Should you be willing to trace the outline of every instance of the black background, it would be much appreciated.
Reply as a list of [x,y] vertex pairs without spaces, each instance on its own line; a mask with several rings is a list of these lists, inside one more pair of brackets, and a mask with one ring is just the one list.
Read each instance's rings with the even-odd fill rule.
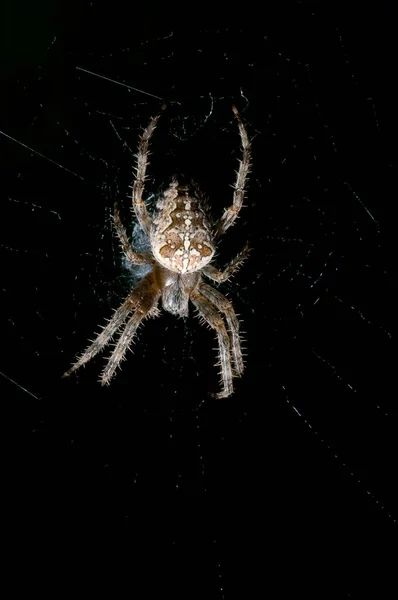
[[[239,11],[161,4],[123,8],[113,3],[14,3],[6,3],[2,23],[3,53],[1,120],[2,177],[2,399],[7,445],[3,460],[11,476],[4,485],[12,507],[3,514],[13,533],[8,547],[19,585],[41,585],[55,594],[82,577],[88,586],[102,584],[115,557],[121,574],[112,583],[112,596],[127,593],[150,599],[161,593],[176,597],[241,598],[257,594],[281,597],[293,591],[312,597],[359,598],[374,584],[379,599],[392,595],[397,528],[396,449],[396,272],[395,265],[396,169],[396,109],[393,16],[383,9],[309,2],[275,3],[261,12],[244,5]],[[123,203],[123,218],[131,233],[128,192],[137,136],[164,100],[168,104],[153,141],[147,196],[157,191],[177,168],[197,178],[217,216],[230,202],[240,142],[230,105],[237,104],[253,144],[253,166],[246,204],[238,224],[224,237],[217,260],[223,266],[248,240],[254,251],[244,267],[222,290],[231,298],[247,332],[247,369],[232,398],[214,401],[207,393],[218,389],[213,335],[192,318],[185,322],[166,314],[142,327],[133,351],[109,389],[98,385],[103,356],[66,382],[59,377],[127,294],[132,282],[122,265],[110,221],[114,198]]]

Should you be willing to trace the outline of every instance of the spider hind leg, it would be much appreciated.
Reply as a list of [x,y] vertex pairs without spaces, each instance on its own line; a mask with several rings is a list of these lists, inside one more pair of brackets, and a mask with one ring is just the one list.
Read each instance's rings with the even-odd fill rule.
[[237,109],[234,105],[232,109],[238,123],[242,146],[242,158],[239,162],[239,167],[234,187],[233,201],[232,205],[225,209],[224,213],[215,226],[215,239],[217,240],[229,227],[233,225],[242,207],[245,194],[245,188],[247,179],[251,165],[251,145],[244,124]]

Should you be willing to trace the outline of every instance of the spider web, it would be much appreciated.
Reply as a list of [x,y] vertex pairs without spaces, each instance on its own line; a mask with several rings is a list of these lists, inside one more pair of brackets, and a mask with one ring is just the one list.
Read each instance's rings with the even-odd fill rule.
[[[332,15],[297,2],[289,22],[269,12],[270,25],[241,22],[240,26],[198,24],[185,30],[165,18],[149,25],[144,13],[132,28],[107,24],[108,15],[90,5],[81,7],[79,31],[69,22],[52,21],[18,53],[17,41],[11,40],[1,130],[3,164],[1,253],[3,265],[3,395],[12,411],[16,467],[23,490],[33,488],[40,497],[53,488],[56,498],[49,510],[53,514],[77,493],[92,517],[101,510],[91,502],[100,495],[110,521],[136,533],[136,543],[149,548],[148,530],[135,529],[137,511],[147,509],[146,500],[160,498],[176,519],[176,528],[153,512],[150,529],[159,549],[184,562],[185,576],[171,570],[170,581],[184,581],[207,597],[224,598],[233,590],[256,589],[256,576],[246,576],[262,564],[248,532],[255,529],[266,535],[279,554],[291,546],[284,566],[299,565],[300,540],[307,535],[316,552],[309,554],[319,569],[318,552],[336,560],[336,545],[349,583],[338,577],[341,597],[360,588],[361,578],[350,561],[351,551],[375,573],[390,574],[387,555],[379,550],[396,531],[396,434],[395,430],[396,282],[392,250],[392,147],[393,101],[389,100],[387,42],[375,54],[347,16]],[[208,196],[215,217],[229,204],[241,144],[230,106],[237,103],[253,143],[253,167],[246,202],[237,225],[224,236],[216,259],[221,267],[249,241],[254,252],[236,277],[220,289],[228,295],[242,319],[247,340],[247,369],[232,398],[216,402],[206,395],[218,387],[213,335],[192,318],[180,321],[167,314],[147,322],[111,387],[103,389],[97,382],[107,350],[67,383],[59,378],[143,273],[126,269],[111,224],[113,201],[119,199],[123,220],[137,248],[143,240],[131,219],[129,192],[138,134],[165,100],[168,104],[153,139],[146,198],[151,202],[176,170],[194,177]],[[199,500],[189,533],[182,528],[183,515],[169,505]],[[183,554],[197,543],[203,556],[190,563]],[[212,515],[208,522],[203,516],[210,500]],[[269,531],[272,514],[279,531]],[[71,513],[83,518],[77,505]]]

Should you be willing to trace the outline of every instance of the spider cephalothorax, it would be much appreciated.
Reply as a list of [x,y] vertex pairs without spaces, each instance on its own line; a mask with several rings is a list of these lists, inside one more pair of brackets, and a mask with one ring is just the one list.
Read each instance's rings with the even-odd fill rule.
[[100,352],[121,329],[120,334],[113,351],[103,371],[101,379],[102,384],[109,383],[132,341],[138,327],[144,318],[158,314],[157,306],[160,298],[164,309],[178,316],[188,316],[189,300],[196,308],[200,317],[216,331],[218,340],[222,390],[214,396],[221,398],[230,396],[233,391],[233,377],[239,377],[244,373],[239,331],[239,323],[231,303],[226,297],[203,280],[202,273],[211,280],[220,283],[228,280],[241,264],[248,254],[248,246],[222,271],[217,270],[211,263],[218,239],[234,222],[242,206],[246,181],[250,166],[250,145],[246,131],[237,109],[232,107],[237,120],[242,143],[243,154],[234,188],[233,203],[212,227],[206,201],[197,185],[180,183],[175,176],[157,204],[155,214],[151,217],[142,198],[148,162],[148,150],[149,142],[160,116],[153,117],[141,136],[138,149],[136,175],[132,192],[133,207],[140,226],[149,238],[151,252],[139,254],[133,251],[121,221],[117,203],[114,209],[114,223],[125,257],[132,265],[147,264],[152,265],[152,270],[140,280],[106,326],[93,342],[64,375],[68,376]]

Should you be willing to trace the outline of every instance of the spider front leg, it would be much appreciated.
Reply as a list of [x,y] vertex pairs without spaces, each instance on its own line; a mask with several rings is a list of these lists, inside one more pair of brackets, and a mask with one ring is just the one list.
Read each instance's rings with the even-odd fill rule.
[[239,377],[243,374],[244,366],[241,347],[241,339],[239,331],[239,322],[231,302],[222,294],[211,286],[203,282],[202,281],[199,288],[200,292],[224,315],[228,326],[228,330],[230,341],[231,355],[233,360],[234,370],[234,376]]
[[222,318],[216,308],[208,298],[196,291],[191,294],[190,298],[203,320],[209,324],[211,328],[215,330],[217,335],[219,350],[219,364],[221,368],[221,375],[222,391],[213,395],[217,398],[228,398],[233,392],[233,375],[231,365],[231,353],[229,337]]
[[101,375],[101,385],[108,385],[115,374],[116,369],[124,358],[127,350],[131,344],[134,337],[139,326],[146,317],[154,316],[158,316],[159,312],[156,306],[160,296],[160,294],[149,299],[152,306],[138,309],[131,318],[122,332],[108,361]]
[[233,105],[232,109],[237,120],[242,144],[242,158],[239,162],[239,168],[237,174],[237,178],[234,187],[233,203],[230,207],[226,209],[224,213],[215,226],[215,239],[217,240],[229,227],[233,225],[239,213],[243,203],[245,192],[245,187],[248,174],[250,170],[251,162],[251,145],[246,130],[239,113],[236,107]]
[[133,251],[130,243],[125,229],[121,221],[119,209],[117,201],[114,205],[114,226],[120,242],[122,250],[126,258],[131,264],[135,265],[153,263],[154,259],[152,255],[147,253],[143,254],[138,254]]
[[84,352],[76,361],[69,370],[64,373],[62,377],[65,378],[69,376],[74,372],[93,358],[106,346],[134,309],[135,305],[132,298],[128,297],[125,301],[115,312],[112,318],[101,332]]
[[[126,299],[122,305],[117,309],[109,322],[102,331],[88,347],[67,372],[62,377],[67,377],[84,365],[97,355],[110,341],[122,326],[133,311],[136,311],[137,317],[137,324],[136,329],[141,321],[152,312],[158,301],[160,294],[154,275],[150,273],[141,280],[137,286]],[[114,371],[111,367],[106,373],[104,371],[102,382],[104,384],[108,383]],[[125,348],[117,362],[113,361],[115,369],[123,357]],[[120,344],[123,334],[122,334],[117,345]],[[128,344],[131,342],[132,336],[130,336]]]
[[208,278],[218,283],[222,283],[226,281],[231,278],[233,274],[235,274],[246,259],[250,251],[248,244],[246,244],[242,251],[231,261],[223,271],[219,271],[217,268],[210,264],[204,267],[202,271]]

